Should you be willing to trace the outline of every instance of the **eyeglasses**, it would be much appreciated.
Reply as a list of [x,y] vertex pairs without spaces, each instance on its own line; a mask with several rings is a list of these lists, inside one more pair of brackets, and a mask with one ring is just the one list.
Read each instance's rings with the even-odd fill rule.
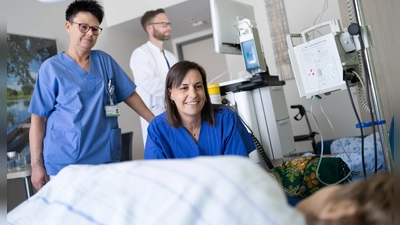
[[86,24],[82,23],[70,22],[72,24],[78,24],[80,32],[85,33],[87,33],[91,28],[93,35],[99,35],[102,31],[103,29],[99,27],[96,27],[90,26]]
[[156,24],[158,24],[162,26],[160,27],[166,28],[167,26],[171,26],[171,23],[169,22],[152,22],[154,23],[149,23],[149,25]]

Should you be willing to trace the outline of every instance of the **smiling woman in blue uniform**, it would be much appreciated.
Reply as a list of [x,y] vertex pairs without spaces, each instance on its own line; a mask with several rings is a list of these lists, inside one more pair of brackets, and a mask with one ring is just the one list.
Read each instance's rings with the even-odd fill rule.
[[135,92],[136,86],[111,56],[101,50],[92,50],[102,29],[100,25],[104,14],[101,6],[95,0],[76,0],[67,7],[65,27],[70,37],[70,43],[67,51],[60,53],[44,62],[39,70],[34,91],[28,111],[32,114],[31,118],[30,139],[32,174],[32,183],[38,191],[49,180],[49,176],[55,175],[64,167],[71,164],[99,164],[119,161],[121,153],[121,130],[118,123],[119,110],[117,104],[123,101],[141,116],[150,121],[154,116],[144,104],[139,95]]
[[165,93],[165,97],[166,111],[153,119],[149,125],[144,157],[146,159],[185,158],[190,158],[203,155],[233,155],[248,156],[250,152],[256,149],[256,148],[250,135],[234,111],[223,105],[212,105],[206,86],[206,74],[203,68],[194,62],[182,61],[174,65],[167,74]]

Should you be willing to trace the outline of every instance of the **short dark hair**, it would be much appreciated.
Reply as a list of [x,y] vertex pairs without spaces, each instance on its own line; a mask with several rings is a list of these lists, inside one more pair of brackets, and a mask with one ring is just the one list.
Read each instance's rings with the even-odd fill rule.
[[104,15],[103,7],[96,1],[94,0],[74,0],[68,7],[66,11],[65,16],[67,21],[72,22],[73,19],[76,15],[77,14],[81,12],[86,12],[90,13],[96,17],[99,22],[101,25]]
[[221,105],[212,105],[211,101],[207,87],[206,73],[204,69],[198,64],[194,62],[184,60],[177,63],[172,66],[169,71],[166,78],[165,87],[165,97],[166,115],[168,123],[172,126],[177,128],[181,125],[182,121],[177,108],[175,104],[169,99],[169,90],[173,87],[179,87],[181,84],[188,71],[192,69],[196,70],[200,72],[202,78],[202,82],[204,86],[206,101],[201,111],[201,119],[207,121],[209,125],[214,126],[215,122],[214,117],[214,112],[221,109]]
[[141,24],[143,28],[146,32],[147,33],[146,28],[147,24],[148,26],[150,22],[151,23],[155,16],[156,16],[161,13],[165,13],[165,10],[161,8],[159,8],[159,9],[147,11],[141,18]]

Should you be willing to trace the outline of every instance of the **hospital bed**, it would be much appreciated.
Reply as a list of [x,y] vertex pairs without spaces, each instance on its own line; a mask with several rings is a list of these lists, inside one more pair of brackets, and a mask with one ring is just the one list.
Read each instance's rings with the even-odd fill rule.
[[[309,151],[317,155],[321,155],[321,150],[324,155],[334,155],[343,159],[353,172],[352,178],[357,179],[361,178],[360,174],[363,173],[363,167],[361,157],[361,136],[351,137],[347,137],[316,142],[315,137],[318,133],[312,130],[305,108],[301,105],[291,105],[291,109],[299,109],[298,114],[293,118],[297,121],[301,121],[304,117],[308,127],[308,134],[298,135],[294,137],[295,141],[311,141],[311,145],[312,149]],[[371,161],[374,157],[374,148],[373,135],[364,135],[364,155],[365,159]],[[385,170],[385,163],[382,148],[380,141],[379,132],[376,132],[377,148],[377,153],[378,157],[377,162],[377,170]],[[390,124],[389,135],[392,158],[394,158],[394,117],[392,117]],[[370,162],[365,165],[366,171],[370,173],[375,171],[375,164]],[[293,157],[298,157],[302,154],[295,153]],[[291,155],[284,157],[290,159]]]
[[8,213],[7,218],[8,224],[52,224],[77,224],[81,225],[92,224],[138,224],[189,225],[206,224],[212,225],[231,224],[306,224],[303,215],[288,204],[284,193],[278,184],[270,177],[266,171],[249,159],[237,156],[218,156],[214,157],[199,157],[191,159],[161,160],[140,160],[99,165],[72,165],[65,168],[36,194]]
[[[141,160],[99,165],[72,165],[65,168],[60,173],[33,196],[8,213],[7,218],[8,224],[81,224],[171,224],[175,225],[188,224],[304,224],[304,217],[287,202],[287,197],[280,186],[264,169],[247,158],[231,156],[219,156],[217,157],[198,157],[193,159],[159,160]],[[394,121],[389,135],[392,144],[394,137]]]
[[[348,137],[344,138],[328,140],[322,142],[317,142],[316,147],[317,155],[320,155],[322,150],[324,154],[328,155],[332,154],[336,157],[341,158],[347,165],[351,170],[351,175],[349,181],[355,181],[359,180],[364,179],[364,171],[362,162],[361,157],[361,143],[360,145],[361,139],[360,137]],[[370,177],[375,174],[374,153],[374,145],[373,138],[372,134],[365,137],[364,140],[365,173],[365,177]],[[377,166],[376,170],[378,171],[386,170],[384,158],[382,148],[380,142],[379,133],[377,133]],[[394,158],[394,153],[395,149],[394,142],[394,117],[392,117],[390,125],[389,134],[389,139],[391,150],[392,158]],[[288,200],[291,205],[295,206],[303,198],[288,195]],[[347,153],[342,152],[344,147],[346,149]]]
[[[349,166],[353,171],[355,175],[352,177],[355,179],[363,178],[363,167],[361,157],[361,137],[359,136],[357,137],[348,137],[337,139],[331,140],[327,140],[322,143],[320,142],[317,143],[318,148],[317,150],[319,155],[322,150],[324,154],[332,154],[337,157],[341,157]],[[374,145],[373,134],[364,136],[364,148],[365,168],[367,173],[375,173],[374,156]],[[379,132],[376,132],[377,150],[377,166],[376,170],[385,170],[385,163],[383,154],[382,146],[380,142]],[[392,157],[394,159],[394,117],[392,117],[390,124],[390,128],[388,134]],[[342,149],[345,148],[347,152],[348,158]]]

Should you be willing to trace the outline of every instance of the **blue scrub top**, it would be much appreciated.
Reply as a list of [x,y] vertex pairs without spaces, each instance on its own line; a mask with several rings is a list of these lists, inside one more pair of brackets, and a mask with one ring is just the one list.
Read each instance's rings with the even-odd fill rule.
[[155,117],[150,123],[148,129],[148,134],[145,147],[144,158],[149,159],[189,158],[206,155],[210,156],[221,155],[231,155],[248,156],[250,152],[256,149],[253,140],[235,112],[225,107],[221,110],[215,110],[215,127],[209,125],[207,121],[202,121],[197,145],[186,129],[182,126],[175,128],[168,124],[165,112]]
[[88,73],[73,60],[62,52],[45,61],[39,69],[35,87],[28,111],[39,116],[47,118],[46,129],[43,145],[43,155],[45,167],[49,175],[55,175],[64,167],[70,164],[98,164],[119,161],[121,150],[121,131],[118,125],[118,117],[106,117],[104,106],[108,103],[109,95],[107,86],[109,79],[116,88],[112,97],[114,104],[122,102],[134,92],[136,86],[133,82],[111,56],[101,50],[92,50],[90,54],[90,69]]

